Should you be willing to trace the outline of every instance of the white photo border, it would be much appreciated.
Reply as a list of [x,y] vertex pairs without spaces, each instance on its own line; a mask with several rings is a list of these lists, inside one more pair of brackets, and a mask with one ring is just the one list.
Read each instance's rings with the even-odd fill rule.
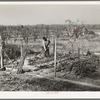
[[[1,90],[0,95],[0,99],[99,99],[100,97],[100,92],[95,91],[93,92],[94,91],[90,92],[88,91],[82,92],[84,91],[78,92],[76,91],[74,92],[65,91],[67,92],[63,91],[65,92],[58,91],[54,92],[49,91],[49,95],[47,91],[43,92],[45,91],[39,92],[34,91],[32,92],[19,92],[21,91],[17,92],[19,91],[15,92],[2,92]],[[51,5],[100,5],[100,1],[37,1],[39,2],[33,1],[28,1],[30,2],[26,1],[22,1],[18,2],[19,1],[15,2],[16,1],[12,2],[14,1],[11,2],[7,1],[9,2],[5,1],[7,2],[0,2],[0,5],[48,5],[46,4]]]

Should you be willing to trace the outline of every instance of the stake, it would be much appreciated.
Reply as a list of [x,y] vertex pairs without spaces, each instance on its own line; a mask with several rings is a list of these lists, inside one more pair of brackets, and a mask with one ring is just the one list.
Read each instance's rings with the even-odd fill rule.
[[54,47],[55,45],[54,50],[54,68],[55,78],[56,76],[56,37],[55,40],[54,45],[55,43]]
[[2,38],[2,35],[1,37],[1,42],[2,40],[1,45],[1,68],[5,67],[4,66],[3,60],[4,56],[3,52],[3,48],[4,44],[3,46],[4,42]]

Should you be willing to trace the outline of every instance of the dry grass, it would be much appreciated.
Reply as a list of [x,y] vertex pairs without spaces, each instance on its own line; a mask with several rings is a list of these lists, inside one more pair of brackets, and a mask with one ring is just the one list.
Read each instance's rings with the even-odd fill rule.
[[5,73],[5,74],[0,75],[0,91],[87,91],[91,90],[93,91],[100,90],[100,89],[94,88],[90,87],[92,88],[86,86],[82,86],[75,84],[77,85],[68,82],[58,81],[57,81],[53,79],[41,78],[34,76],[34,73],[33,75],[25,74],[21,75],[9,74],[9,75]]

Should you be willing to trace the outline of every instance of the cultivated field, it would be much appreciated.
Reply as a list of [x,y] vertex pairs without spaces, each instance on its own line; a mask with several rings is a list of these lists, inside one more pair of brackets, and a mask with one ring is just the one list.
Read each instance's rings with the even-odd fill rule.
[[[82,37],[80,37],[73,43],[74,47],[73,48],[74,52],[73,54],[69,54],[69,53],[72,49],[71,43],[70,42],[68,38],[64,39],[61,38],[57,39],[57,58],[56,79],[54,76],[54,64],[53,45],[53,41],[51,37],[50,41],[51,39],[50,52],[50,56],[45,58],[44,56],[43,58],[42,45],[42,39],[38,39],[34,42],[29,42],[28,44],[28,48],[33,52],[28,54],[25,60],[23,68],[25,71],[25,73],[21,74],[16,74],[17,72],[17,67],[19,67],[15,64],[19,61],[19,58],[15,61],[13,63],[5,64],[5,65],[7,68],[7,70],[3,72],[0,72],[0,90],[3,91],[95,91],[100,90],[100,68],[98,68],[93,74],[89,74],[88,72],[88,75],[83,77],[79,76],[76,76],[72,70],[69,74],[69,70],[71,66],[74,62],[79,60],[78,55],[78,48],[80,48],[80,60],[83,59],[87,59],[90,57],[90,58],[94,55],[98,57],[99,60],[100,46],[100,36],[98,35],[92,36],[94,35],[86,35]],[[88,50],[90,50],[92,56],[88,55],[90,56],[86,56],[86,54]],[[18,46],[18,43],[14,43],[17,44]]]

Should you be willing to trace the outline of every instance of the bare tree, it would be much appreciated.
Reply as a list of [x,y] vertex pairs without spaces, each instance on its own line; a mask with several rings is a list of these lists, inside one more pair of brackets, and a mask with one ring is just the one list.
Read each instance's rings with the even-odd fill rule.
[[72,54],[74,51],[74,46],[75,42],[78,38],[81,32],[81,28],[79,26],[79,20],[77,18],[77,23],[73,22],[69,19],[67,20],[65,20],[66,25],[67,27],[66,26],[68,33],[68,35],[69,39],[68,39],[71,45],[72,49]]
[[25,44],[22,49],[22,54],[20,55],[22,55],[20,59],[20,62],[18,67],[17,74],[20,74],[24,72],[23,69],[24,62],[27,55],[28,49],[28,33],[27,35],[28,31],[26,27],[25,30],[23,26],[22,27],[23,31],[22,35],[23,41],[24,39]]

